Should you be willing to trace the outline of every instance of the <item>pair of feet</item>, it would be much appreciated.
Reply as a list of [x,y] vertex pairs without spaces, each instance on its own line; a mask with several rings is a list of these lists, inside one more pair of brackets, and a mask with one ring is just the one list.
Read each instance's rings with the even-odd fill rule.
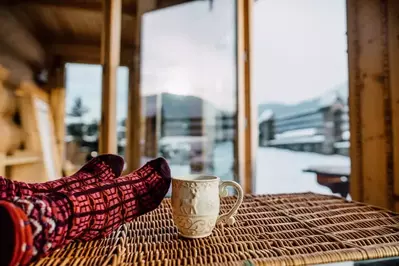
[[153,210],[160,204],[170,187],[171,177],[169,166],[163,158],[152,160],[139,169],[125,176],[121,176],[124,163],[122,158],[116,155],[100,155],[89,162],[74,175],[45,183],[29,184],[21,182],[16,182],[0,177],[0,235],[4,235],[6,241],[0,241],[0,250],[4,250],[7,256],[1,256],[0,265],[24,265],[48,254],[52,251],[64,246],[74,240],[90,240],[106,236],[124,223]]

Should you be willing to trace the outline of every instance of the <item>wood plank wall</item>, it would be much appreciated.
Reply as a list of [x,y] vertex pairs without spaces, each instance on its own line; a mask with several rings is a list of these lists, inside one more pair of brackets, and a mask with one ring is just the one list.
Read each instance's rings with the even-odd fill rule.
[[44,65],[45,61],[45,53],[41,45],[18,21],[5,7],[2,7],[0,11],[0,65],[9,70],[10,75],[7,81],[14,85],[18,86],[21,81],[33,81],[34,69],[38,69]]
[[350,151],[352,167],[351,180],[351,195],[353,199],[393,210],[399,211],[399,79],[398,75],[399,61],[399,3],[395,0],[347,0],[348,49],[349,67],[349,94],[351,145]]

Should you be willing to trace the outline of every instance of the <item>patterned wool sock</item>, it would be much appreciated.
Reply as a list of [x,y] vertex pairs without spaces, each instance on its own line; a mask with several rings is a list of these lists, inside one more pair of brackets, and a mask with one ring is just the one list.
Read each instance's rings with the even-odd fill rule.
[[0,200],[6,200],[15,197],[23,197],[30,196],[36,193],[62,192],[73,191],[74,189],[83,187],[94,183],[116,178],[120,176],[122,172],[124,164],[124,161],[122,157],[115,155],[107,154],[105,155],[100,155],[94,158],[87,163],[77,172],[72,176],[60,178],[60,179],[43,183],[27,183],[14,181],[1,177],[0,178]]
[[6,256],[0,256],[0,265],[10,261],[22,264],[28,263],[48,254],[52,251],[62,247],[74,240],[90,240],[107,236],[124,223],[153,210],[160,204],[170,187],[171,177],[169,166],[162,157],[149,162],[141,168],[130,174],[113,180],[108,180],[89,185],[71,192],[54,192],[22,198],[16,197],[10,202],[0,200],[0,233],[9,232],[5,244],[1,243],[0,247],[7,251]]
[[158,207],[168,191],[171,183],[171,174],[169,166],[166,160],[162,158],[158,158],[147,163],[139,169],[127,175],[114,180],[108,180],[100,184],[93,184],[81,191],[72,194],[68,197],[73,206],[73,214],[72,225],[68,237],[70,239],[90,240],[103,237],[111,233],[124,223],[132,221],[136,217],[151,211]]

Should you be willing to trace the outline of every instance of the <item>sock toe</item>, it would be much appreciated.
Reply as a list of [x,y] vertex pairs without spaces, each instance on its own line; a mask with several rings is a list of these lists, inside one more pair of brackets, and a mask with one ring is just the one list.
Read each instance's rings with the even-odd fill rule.
[[159,158],[150,161],[147,163],[164,178],[169,179],[171,179],[171,171],[168,162],[163,157],[159,157]]
[[96,157],[93,159],[104,162],[105,164],[109,166],[117,178],[118,177],[122,174],[122,173],[124,166],[124,160],[121,156],[112,154],[104,154]]

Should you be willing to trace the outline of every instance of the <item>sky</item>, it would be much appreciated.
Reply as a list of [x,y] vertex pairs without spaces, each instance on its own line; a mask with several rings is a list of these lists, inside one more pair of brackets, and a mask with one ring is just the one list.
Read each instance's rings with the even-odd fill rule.
[[[253,16],[252,77],[252,88],[256,104],[269,102],[294,103],[320,95],[335,86],[347,80],[346,27],[345,0],[257,0],[254,4]],[[166,92],[184,95],[193,95],[205,98],[219,108],[227,110],[235,110],[236,79],[235,6],[233,0],[214,0],[212,11],[208,1],[197,1],[149,13],[144,16],[143,27],[141,83],[143,95]],[[101,66],[68,64],[67,69],[67,107],[72,106],[73,100],[79,96],[83,98],[83,103],[91,109],[86,120],[100,119],[101,91]],[[120,67],[118,74],[118,106],[117,112],[118,120],[126,117],[127,106],[128,73],[126,67]]]

